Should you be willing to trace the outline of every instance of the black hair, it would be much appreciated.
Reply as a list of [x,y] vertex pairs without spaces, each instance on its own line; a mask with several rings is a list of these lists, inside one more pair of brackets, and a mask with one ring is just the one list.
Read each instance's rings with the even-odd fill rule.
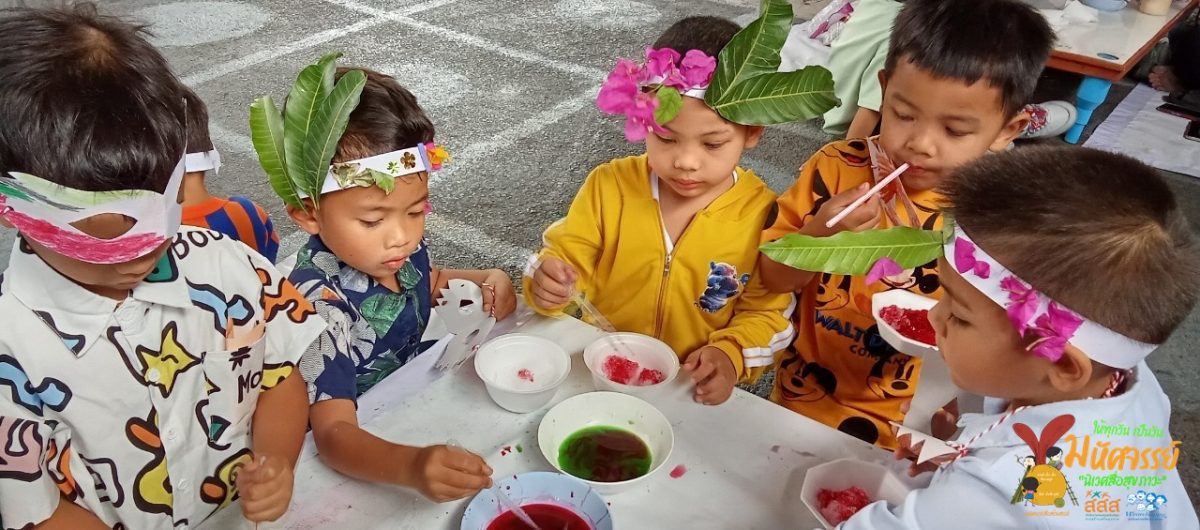
[[970,85],[982,79],[1001,92],[1001,106],[1006,117],[1014,116],[1029,102],[1041,72],[1050,54],[1054,39],[1054,33],[1042,15],[1030,6],[1015,0],[909,0],[898,14],[894,24],[884,71],[891,74],[902,60],[939,78],[959,80]]
[[187,143],[186,147],[188,153],[204,153],[212,150],[214,146],[210,136],[209,127],[209,119],[207,107],[203,100],[191,89],[185,86],[181,86],[182,96],[186,103],[186,123]]
[[724,18],[712,16],[692,16],[680,20],[670,26],[653,44],[653,48],[671,48],[683,55],[689,50],[697,49],[715,58],[720,52],[741,29],[736,23]]
[[1154,169],[1130,157],[1077,147],[1043,147],[1037,146],[981,158],[952,172],[941,188],[951,205],[947,211],[974,242],[1030,286],[1083,316],[1132,339],[1161,345],[1188,315],[1200,296],[1200,259],[1192,232],[1169,186]]
[[347,71],[360,70],[366,74],[367,80],[358,105],[350,115],[346,130],[339,142],[333,161],[335,163],[364,158],[415,146],[420,143],[432,142],[434,137],[434,126],[418,103],[416,97],[390,76],[369,69],[358,67],[339,67],[334,77],[339,80]]
[[1063,451],[1060,447],[1052,446],[1046,450],[1046,458],[1051,459],[1063,453]]
[[17,8],[0,11],[0,123],[0,172],[22,171],[68,187],[89,191],[132,189],[163,191],[184,150],[184,106],[177,81],[163,56],[146,41],[144,28],[98,13],[94,4],[87,3],[60,9]]

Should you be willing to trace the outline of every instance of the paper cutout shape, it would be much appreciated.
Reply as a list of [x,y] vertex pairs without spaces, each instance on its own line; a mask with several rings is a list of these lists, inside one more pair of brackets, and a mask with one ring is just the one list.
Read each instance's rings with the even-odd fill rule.
[[449,282],[448,288],[441,289],[441,299],[431,312],[431,316],[422,340],[437,340],[450,334],[451,338],[435,367],[444,370],[453,370],[462,365],[488,337],[497,320],[483,310],[483,294],[480,286],[472,282],[456,279]]
[[897,437],[910,436],[910,447],[915,448],[919,447],[920,449],[916,462],[918,465],[939,457],[956,454],[959,450],[944,441],[932,436],[918,431],[895,422],[888,422],[893,426],[898,427]]

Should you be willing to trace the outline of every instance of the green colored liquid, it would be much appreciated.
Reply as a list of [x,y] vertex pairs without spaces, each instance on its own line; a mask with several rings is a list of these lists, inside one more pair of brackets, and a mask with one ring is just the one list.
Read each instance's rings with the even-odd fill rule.
[[587,480],[599,482],[619,482],[643,476],[649,471],[652,461],[650,449],[642,439],[630,431],[610,426],[593,426],[576,431],[566,438],[560,446],[558,460],[559,466],[570,475]]

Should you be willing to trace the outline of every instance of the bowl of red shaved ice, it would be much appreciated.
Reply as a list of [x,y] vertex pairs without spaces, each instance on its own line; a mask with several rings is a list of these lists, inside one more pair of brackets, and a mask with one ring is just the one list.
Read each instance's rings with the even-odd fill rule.
[[929,320],[929,311],[937,304],[936,300],[904,290],[893,290],[875,294],[872,298],[872,308],[878,327],[880,336],[899,352],[914,356],[937,355],[936,334]]
[[881,464],[846,458],[814,466],[806,472],[801,491],[802,501],[825,528],[831,530],[871,504],[880,501],[886,502],[890,508],[902,504],[910,489],[887,467]]
[[584,361],[590,372],[597,390],[609,390],[644,397],[653,396],[675,379],[681,367],[677,354],[664,342],[646,335],[629,332],[618,332],[608,334],[588,345],[584,351]]

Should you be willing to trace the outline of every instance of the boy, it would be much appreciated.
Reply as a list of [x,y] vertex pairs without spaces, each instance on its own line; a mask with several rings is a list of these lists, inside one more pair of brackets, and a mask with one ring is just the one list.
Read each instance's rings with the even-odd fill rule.
[[901,0],[861,0],[855,3],[853,12],[840,34],[830,47],[829,68],[834,77],[834,87],[841,104],[825,113],[823,130],[828,134],[846,138],[863,138],[873,135],[879,125],[882,92],[877,73],[883,70],[888,50],[888,43],[895,18],[903,5]]
[[[1049,55],[1053,35],[1040,13],[1013,0],[908,0],[896,19],[888,57],[879,79],[884,90],[880,136],[874,138],[839,141],[827,145],[804,165],[797,181],[778,201],[779,216],[761,236],[764,243],[794,232],[821,237],[844,231],[903,225],[928,228],[940,227],[939,195],[934,189],[950,170],[985,154],[1004,150],[1029,122],[1022,110]],[[863,277],[822,274],[789,268],[764,257],[761,264],[765,286],[776,292],[800,292],[801,305],[794,318],[799,335],[792,348],[779,357],[772,401],[867,441],[891,448],[895,443],[887,422],[902,420],[901,406],[915,394],[920,361],[895,351],[880,336],[870,309],[872,293],[892,289],[906,289],[936,298],[941,290],[934,262],[884,279],[883,284],[868,285]],[[877,181],[905,162],[911,166],[898,181],[831,228],[825,224]]]
[[[758,235],[770,212],[774,195],[754,173],[736,166],[744,150],[756,147],[764,127],[730,122],[707,105],[703,99],[712,75],[692,75],[702,65],[716,69],[716,57],[740,29],[735,23],[716,17],[689,17],[671,26],[649,50],[646,68],[688,73],[689,81],[662,80],[681,84],[682,109],[668,122],[632,131],[646,139],[646,154],[602,164],[591,173],[564,218],[547,228],[539,266],[527,272],[526,299],[538,312],[559,312],[570,300],[577,287],[617,329],[656,336],[672,347],[684,362],[683,367],[696,385],[694,400],[712,406],[728,400],[737,381],[753,381],[791,339],[792,331],[786,317],[794,302],[789,294],[767,294],[756,271]],[[612,81],[621,75],[623,59],[597,101],[602,110],[613,111],[607,96],[618,91]],[[627,139],[638,139],[626,125]]]
[[179,227],[178,194],[183,175],[185,110],[179,85],[163,57],[142,38],[141,29],[99,14],[87,3],[70,10],[12,10],[0,18],[0,221],[20,233],[0,288],[0,517],[4,528],[101,528],[176,529],[198,524],[240,496],[244,516],[251,521],[275,520],[286,510],[292,491],[292,466],[299,453],[305,427],[304,385],[295,367],[301,353],[325,326],[307,301],[262,257],[218,233]]
[[205,184],[206,172],[210,171],[217,176],[221,163],[220,156],[210,139],[207,108],[204,102],[190,89],[183,85],[184,98],[187,104],[187,116],[188,154],[186,158],[183,188],[183,202],[182,223],[220,232],[244,243],[261,254],[272,262],[276,261],[279,243],[279,238],[266,211],[248,198],[239,196],[224,198],[212,196],[208,191]]
[[[1169,430],[1170,402],[1143,359],[1163,343],[1192,311],[1200,294],[1200,259],[1192,232],[1168,184],[1151,168],[1130,158],[1086,149],[1057,147],[1024,149],[980,160],[953,173],[943,185],[956,226],[939,264],[945,295],[928,315],[953,381],[966,391],[986,396],[983,414],[963,415],[957,455],[932,477],[929,487],[915,491],[894,511],[880,502],[867,507],[845,523],[845,529],[957,528],[1197,529],[1197,516],[1177,472],[1179,449]],[[1156,512],[1125,502],[1125,497],[1142,489],[1171,499]],[[897,457],[912,456],[912,445],[905,434]],[[1092,501],[1091,492],[1114,500]]]
[[[270,151],[258,146],[259,157],[295,223],[311,236],[300,252],[290,278],[330,324],[305,353],[300,366],[308,387],[310,424],[320,458],[333,469],[358,479],[407,486],[438,502],[466,497],[490,485],[491,468],[477,455],[445,445],[414,446],[383,439],[359,426],[356,407],[359,396],[428,349],[421,340],[430,319],[433,302],[452,279],[466,280],[482,286],[483,309],[500,320],[513,312],[517,300],[509,277],[502,270],[456,270],[433,267],[423,233],[429,202],[428,175],[448,159],[444,149],[432,143],[435,128],[412,94],[391,77],[364,68],[333,68],[337,54],[328,54],[315,66],[337,82],[335,92],[358,83],[344,130],[320,130],[320,138],[338,139],[332,158],[307,169],[297,167],[280,180],[269,167]],[[252,125],[261,112],[277,112],[265,97],[252,107]],[[302,76],[291,94],[304,90]],[[304,146],[302,139],[279,144]],[[443,441],[455,435],[445,432]]]

